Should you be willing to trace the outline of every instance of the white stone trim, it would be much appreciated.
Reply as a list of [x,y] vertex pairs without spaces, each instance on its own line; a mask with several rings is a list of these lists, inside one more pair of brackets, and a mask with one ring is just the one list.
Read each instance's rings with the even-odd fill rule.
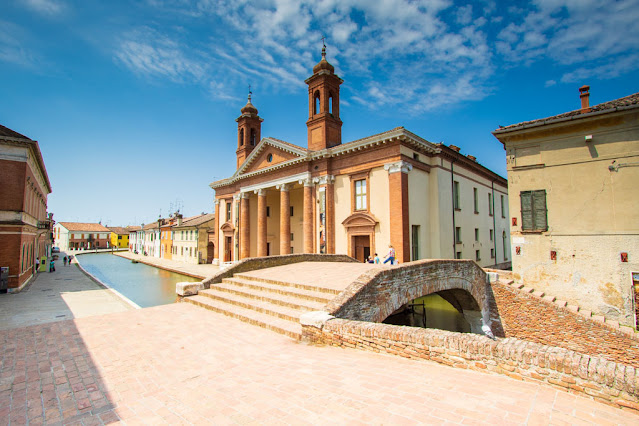
[[410,172],[413,168],[412,164],[409,163],[402,160],[393,163],[389,163],[384,165],[384,170],[387,170],[389,174],[399,172],[406,173],[406,174]]
[[323,185],[330,184],[334,183],[335,179],[335,176],[331,175],[324,175],[326,176],[322,176],[314,178],[313,181],[316,184]]
[[264,189],[273,187],[277,187],[279,185],[293,183],[306,179],[310,179],[311,175],[309,172],[306,172],[295,175],[289,176],[267,182],[262,183],[239,188],[241,193],[249,192],[253,191],[254,192],[260,189]]

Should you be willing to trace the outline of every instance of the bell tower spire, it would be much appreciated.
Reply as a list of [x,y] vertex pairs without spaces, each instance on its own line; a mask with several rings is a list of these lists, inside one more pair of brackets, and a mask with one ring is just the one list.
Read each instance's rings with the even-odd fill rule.
[[260,140],[261,138],[261,124],[263,119],[259,117],[257,108],[251,103],[252,93],[249,84],[248,100],[246,105],[241,110],[241,115],[235,120],[238,124],[238,147],[236,152],[237,158],[237,169],[241,166]]
[[322,58],[319,63],[314,66],[312,76],[305,80],[309,90],[309,118],[307,122],[308,136],[308,148],[313,151],[318,151],[341,144],[341,130],[342,122],[339,116],[339,95],[340,85],[344,82],[334,72],[334,68],[326,59],[326,46],[322,37],[323,44],[322,53]]

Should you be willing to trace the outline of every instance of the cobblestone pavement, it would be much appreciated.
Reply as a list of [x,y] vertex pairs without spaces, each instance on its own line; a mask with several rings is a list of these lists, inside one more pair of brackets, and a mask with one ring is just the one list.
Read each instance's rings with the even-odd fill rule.
[[99,285],[80,271],[75,263],[70,266],[64,266],[62,260],[66,253],[60,253],[55,272],[40,272],[27,287],[18,293],[0,294],[0,330],[31,325],[82,317],[130,310],[132,307],[111,291]]
[[437,424],[638,424],[639,415],[545,386],[518,381],[506,377],[452,368],[425,361],[416,361],[350,349],[309,346],[257,327],[184,303],[0,331],[0,424],[39,424],[43,422],[74,424],[106,424],[120,419],[126,424],[414,424],[418,423]]
[[134,259],[146,264],[152,265],[162,269],[193,276],[203,279],[216,274],[220,270],[219,266],[210,264],[192,264],[184,262],[157,258],[150,256],[137,255],[127,251],[117,252],[116,255],[129,259]]

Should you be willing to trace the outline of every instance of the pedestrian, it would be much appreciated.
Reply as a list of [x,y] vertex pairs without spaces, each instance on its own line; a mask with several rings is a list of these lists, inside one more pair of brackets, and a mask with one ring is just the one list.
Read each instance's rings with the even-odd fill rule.
[[71,254],[68,258],[68,265],[70,265],[72,261],[73,257]]
[[383,263],[385,264],[389,262],[390,260],[391,265],[393,265],[395,258],[395,250],[391,244],[389,244],[389,251],[387,255],[386,254],[386,259]]
[[376,264],[380,264],[380,259],[377,252],[376,254],[375,252],[374,263]]
[[38,258],[36,258],[36,272],[38,272],[40,263]]
[[53,258],[52,258],[50,262],[50,267],[49,272],[54,272],[55,270],[55,262]]
[[64,266],[68,265],[67,264],[67,256],[64,256],[63,261]]

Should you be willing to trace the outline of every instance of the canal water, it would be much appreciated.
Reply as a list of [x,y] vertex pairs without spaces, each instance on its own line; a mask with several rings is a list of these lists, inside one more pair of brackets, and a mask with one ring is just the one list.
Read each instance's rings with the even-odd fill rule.
[[470,333],[470,326],[462,314],[443,298],[437,294],[431,294],[419,298],[412,301],[408,309],[399,313],[390,316],[382,322],[387,324],[404,325],[418,327],[439,329],[448,331]]
[[197,282],[199,279],[163,270],[140,263],[135,264],[130,260],[107,253],[99,253],[97,254],[87,254],[75,257],[85,270],[105,284],[119,292],[141,307],[149,307],[172,303],[176,301],[176,282]]

